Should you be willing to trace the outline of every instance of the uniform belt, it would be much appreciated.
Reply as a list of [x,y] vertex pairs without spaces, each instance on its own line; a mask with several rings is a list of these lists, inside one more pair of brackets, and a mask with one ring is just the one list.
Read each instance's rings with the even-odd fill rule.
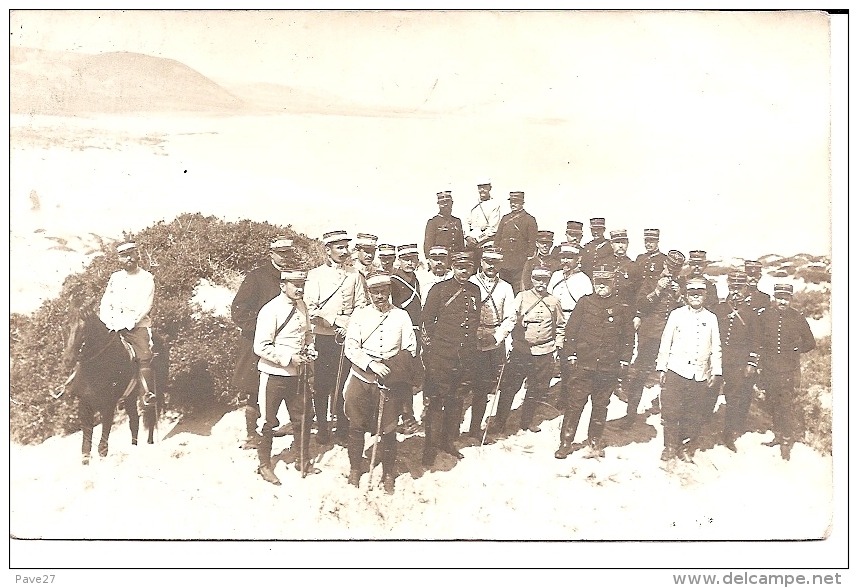
[[480,326],[483,327],[487,327],[494,328],[498,327],[500,323],[495,323],[491,324],[485,323],[480,323]]

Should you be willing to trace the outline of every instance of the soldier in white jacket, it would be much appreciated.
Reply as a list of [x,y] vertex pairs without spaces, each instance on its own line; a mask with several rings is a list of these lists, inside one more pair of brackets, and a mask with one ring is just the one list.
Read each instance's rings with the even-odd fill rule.
[[717,317],[704,307],[707,283],[701,278],[689,278],[686,283],[685,294],[686,305],[671,312],[662,335],[656,365],[661,386],[662,418],[665,448],[660,459],[666,461],[677,456],[684,461],[691,461],[694,451],[692,446],[699,432],[703,404],[707,396],[707,387],[719,386],[722,373],[721,345]]
[[134,350],[144,388],[138,391],[138,408],[141,410],[154,400],[155,393],[152,369],[152,353],[151,320],[149,316],[154,300],[154,278],[152,274],[139,267],[139,255],[136,243],[126,242],[117,247],[118,259],[123,268],[111,275],[100,304],[99,317],[110,330],[119,332]]

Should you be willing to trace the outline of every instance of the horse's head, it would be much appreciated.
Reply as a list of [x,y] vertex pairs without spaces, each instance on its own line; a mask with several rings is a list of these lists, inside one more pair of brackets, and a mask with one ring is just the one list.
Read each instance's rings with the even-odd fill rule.
[[64,349],[62,358],[63,364],[66,369],[70,369],[79,359],[80,353],[86,338],[88,326],[96,315],[94,300],[88,299],[77,305],[76,300],[72,300],[70,305],[68,326],[69,332]]

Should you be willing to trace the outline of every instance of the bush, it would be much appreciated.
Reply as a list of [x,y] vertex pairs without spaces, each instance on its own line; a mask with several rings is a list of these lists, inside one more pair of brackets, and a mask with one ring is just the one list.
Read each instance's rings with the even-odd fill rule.
[[831,337],[825,337],[817,340],[817,348],[803,355],[801,363],[802,375],[801,394],[797,400],[797,404],[801,408],[798,413],[800,428],[799,438],[803,437],[805,442],[824,454],[830,455],[832,450],[831,428],[832,424],[831,399]]
[[792,297],[791,306],[803,314],[806,318],[821,319],[830,308],[830,291],[824,290],[815,290],[803,289],[795,292]]
[[[284,234],[293,239],[295,254],[289,263],[305,269],[317,265],[324,259],[324,250],[319,242],[285,227],[245,220],[233,223],[197,214],[182,214],[171,222],[160,222],[137,233],[123,236],[138,243],[142,267],[154,274],[156,287],[155,302],[151,314],[158,358],[168,369],[156,372],[157,382],[166,384],[170,407],[184,413],[215,402],[235,407],[239,396],[230,387],[237,330],[229,320],[217,317],[190,304],[194,289],[202,277],[218,285],[235,286],[236,278],[267,259],[268,244],[274,236]],[[54,434],[73,432],[79,428],[75,399],[66,394],[56,401],[50,395],[68,376],[60,364],[71,297],[100,299],[110,276],[117,268],[114,251],[103,246],[103,255],[94,258],[85,271],[67,277],[58,298],[46,301],[31,317],[13,313],[10,318],[10,439],[20,443],[37,443]]]

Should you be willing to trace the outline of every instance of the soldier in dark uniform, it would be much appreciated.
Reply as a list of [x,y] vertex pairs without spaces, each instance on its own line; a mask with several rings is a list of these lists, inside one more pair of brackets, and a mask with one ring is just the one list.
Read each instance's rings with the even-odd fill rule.
[[548,268],[552,273],[560,267],[559,262],[550,254],[552,249],[554,232],[546,230],[540,230],[537,232],[536,247],[536,253],[525,262],[522,272],[520,291],[529,290],[533,286],[530,275],[533,269],[540,266]]
[[606,420],[608,403],[620,375],[628,369],[634,345],[634,331],[630,307],[613,295],[615,275],[609,268],[604,267],[594,271],[593,282],[594,293],[582,297],[575,306],[565,327],[565,341],[561,358],[567,365],[566,373],[570,375],[564,382],[569,403],[561,425],[560,446],[554,456],[562,460],[572,452],[572,446],[582,411],[588,399],[593,401],[587,440],[590,451],[589,457],[604,457],[601,440]]
[[461,252],[452,257],[453,278],[435,284],[429,291],[422,313],[424,355],[426,362],[426,382],[424,393],[427,406],[424,424],[426,434],[422,462],[427,468],[433,464],[438,448],[460,460],[464,457],[455,447],[454,441],[458,439],[462,419],[464,396],[470,392],[473,374],[474,360],[478,350],[478,329],[480,322],[480,294],[478,286],[468,280],[475,270],[471,253]]
[[779,445],[783,460],[789,460],[792,446],[795,441],[796,414],[796,402],[801,386],[800,355],[815,348],[816,342],[805,317],[798,311],[790,307],[793,291],[792,284],[775,284],[774,297],[770,305],[758,311],[758,320],[753,324],[751,336],[753,348],[759,356],[760,387],[765,391],[765,403],[772,416],[773,441],[763,444],[769,446]]
[[766,294],[759,290],[758,283],[762,275],[762,265],[759,261],[749,260],[745,260],[745,271],[747,275],[748,290],[751,297],[751,307],[756,311],[769,305],[770,297]]
[[[418,358],[420,350],[420,338],[419,333],[421,324],[422,302],[420,284],[414,272],[419,261],[417,244],[400,245],[397,252],[401,266],[391,274],[391,297],[393,305],[406,311],[410,317],[417,342]],[[404,434],[412,434],[418,431],[419,425],[415,417],[413,407],[413,390],[402,389],[400,401],[401,405],[400,414],[402,422],[398,431]]]
[[605,219],[600,217],[590,218],[590,228],[593,239],[583,246],[582,253],[582,271],[592,279],[592,273],[595,267],[604,263],[604,259],[612,254],[609,240],[604,236],[606,228]]
[[270,260],[261,264],[246,275],[231,305],[231,318],[240,330],[236,352],[236,361],[233,378],[233,385],[243,397],[247,398],[245,411],[247,440],[241,445],[245,450],[258,448],[260,438],[256,431],[257,421],[259,417],[258,395],[260,378],[257,366],[259,358],[254,352],[253,344],[257,318],[261,308],[280,294],[280,280],[281,272],[290,261],[289,255],[292,250],[292,240],[285,236],[279,236],[270,242]]
[[457,217],[451,215],[453,200],[450,191],[437,192],[437,201],[439,209],[439,213],[428,220],[425,231],[424,246],[424,254],[427,259],[431,248],[436,245],[444,246],[451,254],[464,250],[464,237],[462,221]]
[[509,198],[511,212],[502,217],[495,238],[495,248],[503,255],[503,259],[499,274],[501,278],[512,286],[515,293],[518,293],[521,287],[521,277],[525,263],[530,256],[534,254],[537,234],[537,223],[535,218],[524,210],[524,193],[520,191],[512,191]]
[[562,265],[560,261],[561,245],[565,244],[576,248],[581,249],[581,242],[583,234],[583,223],[577,221],[572,220],[567,221],[565,234],[566,238],[565,242],[554,247],[551,252],[551,255],[554,259],[558,270]]
[[639,254],[636,258],[634,263],[636,278],[642,281],[645,277],[660,276],[664,263],[666,259],[666,255],[659,250],[660,229],[644,229],[644,243],[645,253]]
[[512,338],[511,350],[501,381],[496,415],[491,423],[489,432],[493,434],[503,434],[514,397],[527,378],[527,389],[521,412],[520,429],[539,433],[540,427],[533,423],[538,403],[543,402],[548,392],[551,379],[554,373],[555,354],[563,345],[565,319],[559,299],[546,291],[551,274],[547,268],[537,267],[532,272],[533,287],[516,295],[513,304],[515,314],[504,321],[500,335],[504,337],[511,332]]
[[661,274],[644,279],[635,302],[635,317],[632,322],[637,323],[637,353],[624,386],[628,395],[627,413],[621,420],[611,422],[623,428],[629,428],[636,422],[638,407],[649,376],[654,372],[662,333],[670,312],[684,304],[680,291],[680,273],[686,257],[679,251],[670,250],[667,255]]
[[612,254],[603,260],[603,265],[611,268],[615,277],[614,288],[614,296],[622,303],[630,307],[634,306],[640,283],[636,278],[633,268],[633,262],[626,254],[629,242],[626,229],[610,231],[610,242]]
[[[722,364],[726,405],[725,423],[723,433],[724,446],[736,453],[735,440],[744,433],[745,419],[747,415],[753,394],[754,376],[756,376],[757,358],[756,352],[752,350],[750,336],[752,323],[757,319],[756,313],[750,304],[751,298],[747,290],[747,275],[741,271],[735,271],[728,274],[729,296],[715,307],[714,312],[718,319],[722,350]],[[705,415],[711,415],[717,401],[718,390],[712,388],[704,411]]]
[[685,279],[695,278],[699,278],[704,280],[706,284],[706,294],[704,302],[704,307],[711,311],[719,302],[719,298],[717,293],[717,289],[713,281],[709,279],[704,275],[703,271],[708,263],[706,257],[706,251],[700,250],[693,250],[689,252],[688,263],[690,271]]
[[377,256],[379,267],[381,270],[387,273],[394,273],[394,266],[397,255],[397,251],[395,246],[390,244],[379,244],[377,248]]

